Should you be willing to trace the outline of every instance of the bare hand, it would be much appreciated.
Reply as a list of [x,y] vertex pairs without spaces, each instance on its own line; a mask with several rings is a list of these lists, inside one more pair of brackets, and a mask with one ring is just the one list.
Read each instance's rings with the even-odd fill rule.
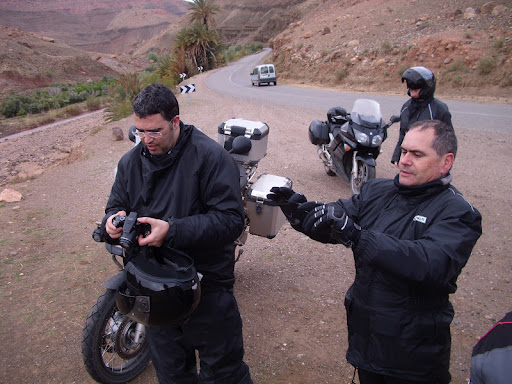
[[124,211],[120,211],[115,214],[111,215],[107,220],[105,226],[106,231],[109,236],[113,239],[116,239],[121,237],[123,229],[122,227],[116,228],[112,223],[112,219],[116,216],[126,216],[126,212]]
[[141,235],[139,236],[138,241],[139,245],[142,246],[146,245],[156,247],[162,246],[169,229],[169,222],[161,220],[148,217],[142,217],[138,218],[138,222],[151,225],[151,231],[145,238]]

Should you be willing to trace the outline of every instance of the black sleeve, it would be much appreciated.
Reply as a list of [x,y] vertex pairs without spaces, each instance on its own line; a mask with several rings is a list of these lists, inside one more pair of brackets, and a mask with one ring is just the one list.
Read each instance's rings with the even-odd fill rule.
[[174,223],[170,227],[167,239],[169,245],[173,245],[179,248],[201,247],[203,245],[209,247],[226,244],[228,242],[232,242],[238,238],[244,228],[244,216],[239,179],[239,170],[231,156],[222,149],[222,151],[211,151],[203,163],[200,186],[204,213],[196,214],[181,218],[173,218]]

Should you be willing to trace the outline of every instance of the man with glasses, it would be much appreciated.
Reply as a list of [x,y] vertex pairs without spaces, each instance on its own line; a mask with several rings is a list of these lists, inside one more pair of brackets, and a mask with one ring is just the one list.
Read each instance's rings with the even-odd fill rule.
[[[201,299],[195,311],[181,323],[174,326],[145,328],[153,362],[160,383],[188,384],[203,383],[227,383],[252,384],[249,369],[243,360],[242,322],[236,300],[233,294],[235,249],[234,242],[243,230],[244,214],[239,183],[239,171],[233,159],[220,145],[193,126],[180,121],[178,103],[173,93],[163,85],[150,85],[141,91],[134,100],[133,107],[136,133],[142,141],[120,159],[116,176],[105,211],[105,231],[113,241],[121,236],[122,228],[116,228],[112,223],[113,216],[137,212],[139,222],[151,225],[151,232],[144,237],[139,235],[136,251],[150,259],[151,255],[164,254],[167,247],[183,251],[193,258],[196,270],[203,275],[201,282]],[[196,350],[199,356],[200,372],[197,372]]]
[[402,84],[405,80],[407,87],[407,94],[411,97],[402,107],[400,115],[401,119],[400,124],[399,138],[390,162],[397,165],[400,158],[401,146],[405,135],[411,124],[418,121],[425,120],[440,120],[452,127],[451,115],[446,104],[435,98],[434,94],[436,86],[436,80],[432,71],[425,67],[419,66],[407,69],[402,76]]

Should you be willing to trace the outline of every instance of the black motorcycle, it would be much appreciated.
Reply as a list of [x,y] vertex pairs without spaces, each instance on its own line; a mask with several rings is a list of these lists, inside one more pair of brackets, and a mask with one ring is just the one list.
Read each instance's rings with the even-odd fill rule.
[[367,181],[376,177],[376,160],[381,151],[381,144],[387,139],[387,129],[396,122],[400,121],[400,116],[392,115],[389,123],[385,124],[381,114],[379,102],[368,99],[356,99],[351,114],[341,107],[332,107],[327,113],[327,121],[313,120],[309,127],[309,138],[312,144],[317,145],[319,158],[323,161],[325,173],[330,176],[337,175],[346,181],[350,181],[352,193],[358,194],[363,184]]

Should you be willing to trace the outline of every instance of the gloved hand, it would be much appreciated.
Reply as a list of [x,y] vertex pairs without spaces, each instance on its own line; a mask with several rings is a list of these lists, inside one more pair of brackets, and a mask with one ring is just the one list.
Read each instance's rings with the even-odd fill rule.
[[295,192],[293,189],[286,187],[272,187],[270,191],[271,193],[267,195],[267,199],[268,198],[276,203],[281,209],[287,219],[290,223],[294,229],[301,231],[302,227],[302,221],[303,217],[298,216],[297,208],[299,204],[307,202],[306,198],[303,194]]
[[355,223],[347,214],[345,210],[337,203],[328,203],[317,207],[306,216],[303,223],[304,233],[316,240],[328,243],[341,243],[348,247],[358,242],[361,231],[361,227]]

